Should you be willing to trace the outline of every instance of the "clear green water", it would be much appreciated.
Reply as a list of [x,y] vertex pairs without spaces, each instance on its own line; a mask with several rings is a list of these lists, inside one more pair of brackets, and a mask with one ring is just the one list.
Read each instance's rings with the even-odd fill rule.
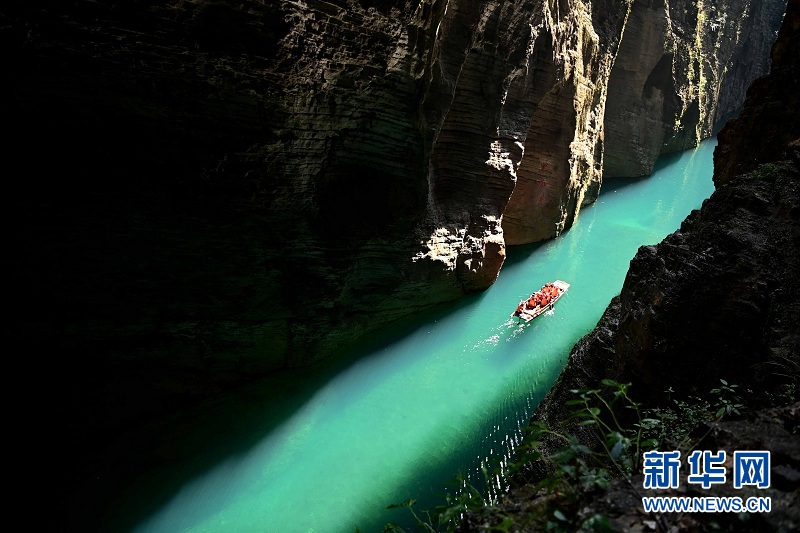
[[[202,415],[189,427],[176,425],[172,454],[165,451],[159,471],[132,487],[130,500],[117,507],[123,515],[144,493],[157,494],[161,502],[134,528],[140,531],[230,531],[307,532],[380,531],[387,522],[409,525],[407,510],[386,510],[387,505],[416,497],[420,509],[440,503],[441,494],[453,491],[453,475],[459,470],[480,484],[480,463],[507,457],[520,439],[520,430],[563,366],[573,344],[594,327],[611,298],[620,291],[629,262],[639,246],[656,243],[678,227],[687,214],[712,193],[712,156],[716,141],[704,141],[698,149],[660,160],[654,175],[646,180],[607,181],[597,204],[584,210],[572,229],[551,243],[513,248],[497,282],[491,289],[447,307],[416,316],[362,342],[340,361],[319,369],[302,381],[291,373],[253,388]],[[561,278],[573,285],[553,311],[522,327],[508,317],[519,301],[545,282]]]

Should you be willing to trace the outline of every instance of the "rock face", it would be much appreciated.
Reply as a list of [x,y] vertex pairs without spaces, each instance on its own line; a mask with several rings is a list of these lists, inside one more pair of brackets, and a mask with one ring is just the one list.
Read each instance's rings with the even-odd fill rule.
[[[748,84],[768,71],[768,53],[786,4],[781,0],[761,2],[733,0],[714,5],[686,0],[637,0],[632,2],[620,45],[618,27],[581,14],[601,12],[600,6],[573,5],[564,20],[555,26],[555,35],[564,30],[575,38],[555,38],[555,67],[564,73],[547,82],[550,86],[534,112],[522,159],[517,170],[517,184],[502,218],[506,244],[530,243],[552,238],[571,226],[581,207],[596,200],[603,176],[649,176],[659,155],[692,147],[738,110]],[[581,48],[583,55],[569,52]]]
[[[749,93],[742,116],[723,128],[715,155],[715,182],[719,188],[701,209],[688,217],[680,229],[656,247],[643,247],[633,260],[620,297],[619,321],[614,336],[614,374],[625,380],[631,379],[653,391],[661,384],[675,382],[676,388],[704,390],[713,387],[715,380],[722,377],[747,386],[771,390],[787,379],[796,379],[800,363],[800,328],[800,289],[795,280],[800,267],[800,196],[800,120],[799,107],[786,84],[798,78],[800,42],[798,36],[800,9],[795,1],[790,4],[779,38],[773,49],[773,67],[769,77],[757,81]],[[733,178],[730,168],[748,172]],[[734,163],[737,153],[745,161]],[[785,119],[778,121],[777,108]]]
[[[433,268],[454,271],[465,290],[482,289],[494,280],[504,257],[504,244],[532,241],[517,239],[514,218],[525,206],[530,213],[539,209],[513,199],[522,182],[518,177],[524,166],[547,150],[554,150],[550,160],[570,159],[576,130],[564,125],[575,120],[575,105],[586,108],[580,130],[595,128],[588,143],[592,148],[601,124],[605,85],[602,65],[609,64],[618,44],[628,7],[627,3],[601,5],[594,14],[588,3],[534,0],[529,2],[488,3],[449,2],[440,28],[430,90],[435,98],[425,97],[426,118],[432,134],[429,174],[429,203],[423,228],[430,233],[414,260],[430,262]],[[567,193],[564,178],[554,185],[547,213],[562,218],[562,200],[580,198],[592,179],[575,177],[572,189]],[[545,129],[551,130],[550,143],[534,149],[527,143]],[[570,169],[558,162],[560,176],[568,179]],[[602,23],[601,35],[592,26]],[[589,127],[589,114],[596,118]]]
[[767,51],[771,45],[787,3],[782,0],[765,1],[731,0],[720,2],[673,0],[645,0],[634,2],[621,46],[610,77],[606,110],[604,175],[608,177],[633,177],[650,175],[659,154],[683,150],[708,137],[740,108],[746,89],[754,79],[767,73],[769,66],[767,54],[755,51]]
[[[45,354],[51,389],[64,413],[88,413],[78,425],[117,426],[183,401],[196,400],[272,370],[315,363],[361,334],[419,310],[490,286],[501,268],[507,243],[532,242],[557,235],[572,223],[582,205],[596,198],[601,178],[605,105],[614,60],[631,10],[631,1],[545,0],[330,0],[261,1],[193,0],[120,2],[82,0],[16,4],[0,9],[0,39],[5,68],[2,100],[11,138],[6,148],[23,170],[8,183],[10,250],[3,260],[15,284],[8,301],[16,316],[5,328],[33,353]],[[727,45],[729,30],[715,33],[720,50],[748,45],[754,62],[760,54],[753,38]],[[731,75],[712,77],[703,69],[708,91],[722,92]],[[698,102],[702,118],[714,114]]]
[[[572,408],[564,404],[575,397],[571,390],[599,388],[604,377],[631,383],[630,394],[647,407],[670,407],[669,394],[683,398],[707,393],[723,379],[751,391],[745,398],[751,417],[702,427],[696,449],[773,449],[775,484],[770,487],[775,513],[753,517],[753,529],[792,532],[800,521],[797,510],[798,388],[800,381],[800,184],[800,104],[787,84],[800,69],[800,2],[791,1],[773,51],[771,75],[752,84],[741,117],[723,128],[715,157],[715,193],[673,233],[656,246],[641,247],[633,260],[620,295],[614,299],[595,328],[574,347],[564,372],[537,409],[533,419],[560,428]],[[584,494],[574,524],[599,512],[609,518],[614,530],[648,530],[647,520],[637,511],[642,503],[621,479],[606,491]],[[526,513],[553,513],[532,489],[523,487],[502,504],[524,524]],[[661,528],[706,528],[709,515],[673,515],[664,515]],[[742,524],[721,517],[714,527],[737,532]],[[481,518],[474,514],[466,525],[479,523]],[[588,430],[575,427],[576,434],[586,437]],[[592,447],[596,440],[587,438],[584,443]],[[746,147],[747,154],[740,154],[736,147]],[[777,109],[787,120],[777,120]]]
[[748,90],[743,112],[740,117],[728,123],[718,136],[720,143],[714,154],[714,181],[717,186],[724,185],[740,174],[754,170],[762,163],[781,160],[788,145],[800,138],[800,106],[785,104],[796,99],[794,88],[800,83],[800,74],[796,59],[791,57],[800,47],[800,13],[797,7],[797,0],[789,1],[786,17],[772,52],[773,67],[768,78],[756,80]]
[[[70,386],[56,379],[55,389],[102,390],[113,421],[158,410],[176,398],[203,396],[264,372],[319,361],[356,336],[416,311],[492,284],[506,256],[501,217],[514,187],[528,132],[545,122],[576,121],[558,116],[556,107],[586,101],[579,129],[595,131],[581,152],[593,152],[600,125],[605,82],[592,79],[609,69],[629,4],[523,1],[374,2],[363,0],[277,2],[189,0],[169,3],[143,1],[125,5],[101,0],[3,7],[0,27],[7,68],[4,103],[14,136],[7,149],[22,161],[36,162],[29,176],[11,180],[9,198],[14,198],[12,246],[18,252],[6,258],[17,288],[9,303],[19,311],[8,329],[41,354],[77,350],[83,357],[55,360],[55,375],[73,376]],[[571,203],[577,203],[594,177],[571,187]],[[560,145],[559,157],[570,158],[572,133]]]
[[620,3],[625,9],[610,10],[604,5],[576,1],[560,3],[552,7],[544,2],[534,30],[533,54],[528,67],[532,88],[529,98],[536,102],[529,116],[527,132],[520,140],[523,144],[524,154],[516,170],[516,185],[503,215],[503,232],[508,245],[536,242],[556,236],[571,225],[583,204],[595,200],[600,187],[602,168],[602,131],[608,79],[624,26],[630,3]]

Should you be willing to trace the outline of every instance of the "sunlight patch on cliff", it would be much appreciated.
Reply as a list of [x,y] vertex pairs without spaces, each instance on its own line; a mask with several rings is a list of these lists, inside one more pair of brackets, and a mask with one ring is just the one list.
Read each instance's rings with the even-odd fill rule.
[[458,253],[463,246],[466,229],[462,228],[454,231],[445,227],[435,229],[428,240],[420,243],[423,249],[412,258],[414,262],[425,259],[442,262],[448,270],[455,270]]
[[505,245],[501,223],[502,218],[489,215],[482,215],[478,222],[469,227],[462,228],[442,226],[434,229],[429,238],[420,242],[420,250],[412,258],[413,263],[424,259],[441,262],[447,270],[456,271],[460,256],[463,263],[462,268],[477,273],[483,266],[483,261],[487,256],[487,243],[492,251],[488,252],[489,257],[495,254],[497,250],[502,250],[501,255],[505,255]]
[[515,181],[516,179],[516,165],[511,156],[510,151],[505,151],[500,141],[493,141],[490,145],[489,155],[487,161],[486,159],[485,164],[500,171],[506,170]]

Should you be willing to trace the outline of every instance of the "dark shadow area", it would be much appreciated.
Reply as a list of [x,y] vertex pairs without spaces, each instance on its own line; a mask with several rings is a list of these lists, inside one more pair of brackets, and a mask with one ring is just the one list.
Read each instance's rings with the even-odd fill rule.
[[650,176],[644,176],[646,177],[630,178],[619,177],[613,178],[604,178],[599,193],[599,198],[606,194],[622,190],[626,187],[640,183],[650,178]]
[[716,123],[712,131],[712,136],[715,137],[719,132],[729,121],[737,118],[741,112],[741,109],[739,109],[734,112],[729,113],[721,117]]
[[215,398],[195,407],[131,428],[109,442],[99,476],[68,494],[61,510],[69,529],[81,530],[116,531],[133,529],[162,506],[184,485],[227,459],[244,454],[268,436],[273,430],[286,421],[329,381],[358,360],[368,360],[371,354],[379,355],[385,348],[415,332],[420,327],[444,318],[464,307],[472,305],[481,295],[475,294],[401,320],[342,349],[337,355],[313,367],[283,371]]
[[525,261],[540,248],[550,242],[549,240],[535,243],[520,245],[507,246],[506,251],[506,258],[504,263],[504,267],[516,265]]

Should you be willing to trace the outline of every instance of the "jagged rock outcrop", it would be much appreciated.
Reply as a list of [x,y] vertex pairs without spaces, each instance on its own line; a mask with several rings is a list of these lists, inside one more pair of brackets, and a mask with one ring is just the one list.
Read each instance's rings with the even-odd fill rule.
[[759,1],[733,0],[714,2],[679,0],[640,0],[634,2],[621,46],[609,82],[609,95],[606,109],[604,175],[608,177],[633,177],[650,175],[658,155],[692,147],[711,134],[740,109],[747,88],[753,80],[769,71],[768,51],[772,43],[786,5],[784,0]]
[[521,138],[524,148],[524,156],[519,162],[516,171],[516,184],[503,216],[504,237],[508,245],[536,242],[557,236],[572,224],[582,205],[594,201],[599,191],[602,175],[602,133],[608,78],[631,2],[621,2],[625,10],[610,11],[606,5],[575,1],[551,5],[542,3],[541,14],[536,20],[533,43],[535,52],[528,67],[532,82],[536,105],[530,118],[527,134]]
[[[536,241],[556,235],[573,221],[588,190],[591,197],[599,189],[601,152],[599,144],[607,78],[629,8],[629,2],[536,1],[493,4],[449,2],[447,11],[455,10],[454,16],[444,18],[439,35],[442,40],[465,41],[463,48],[436,47],[440,54],[432,69],[432,94],[444,87],[455,87],[451,101],[444,106],[426,106],[433,137],[429,174],[430,198],[426,221],[434,230],[415,259],[439,261],[454,269],[466,288],[480,288],[497,275],[493,268],[501,266],[505,245]],[[472,20],[480,21],[471,37],[462,30]],[[548,176],[546,181],[532,179],[541,171]]]
[[717,186],[726,184],[734,177],[757,168],[762,163],[781,159],[787,146],[800,137],[800,106],[785,104],[797,98],[795,89],[800,83],[800,72],[795,58],[789,57],[800,49],[800,10],[796,9],[797,0],[790,0],[786,18],[772,52],[773,67],[768,78],[757,79],[749,88],[741,115],[728,123],[718,136],[719,144],[714,154],[714,181]]
[[[610,26],[580,14],[602,12],[597,5],[587,7],[577,3],[567,11],[577,15],[553,27],[576,38],[555,38],[555,66],[565,72],[555,78],[534,114],[517,174],[517,184],[502,218],[506,244],[530,243],[553,237],[571,226],[581,207],[596,200],[603,174],[610,176],[649,176],[659,154],[685,149],[710,136],[713,130],[739,109],[749,82],[768,71],[768,52],[785,6],[783,0],[756,2],[733,0],[717,6],[692,1],[638,0],[632,2],[619,49],[606,43],[616,42],[620,35],[608,32]],[[583,55],[568,52],[574,49],[584,49]]]

